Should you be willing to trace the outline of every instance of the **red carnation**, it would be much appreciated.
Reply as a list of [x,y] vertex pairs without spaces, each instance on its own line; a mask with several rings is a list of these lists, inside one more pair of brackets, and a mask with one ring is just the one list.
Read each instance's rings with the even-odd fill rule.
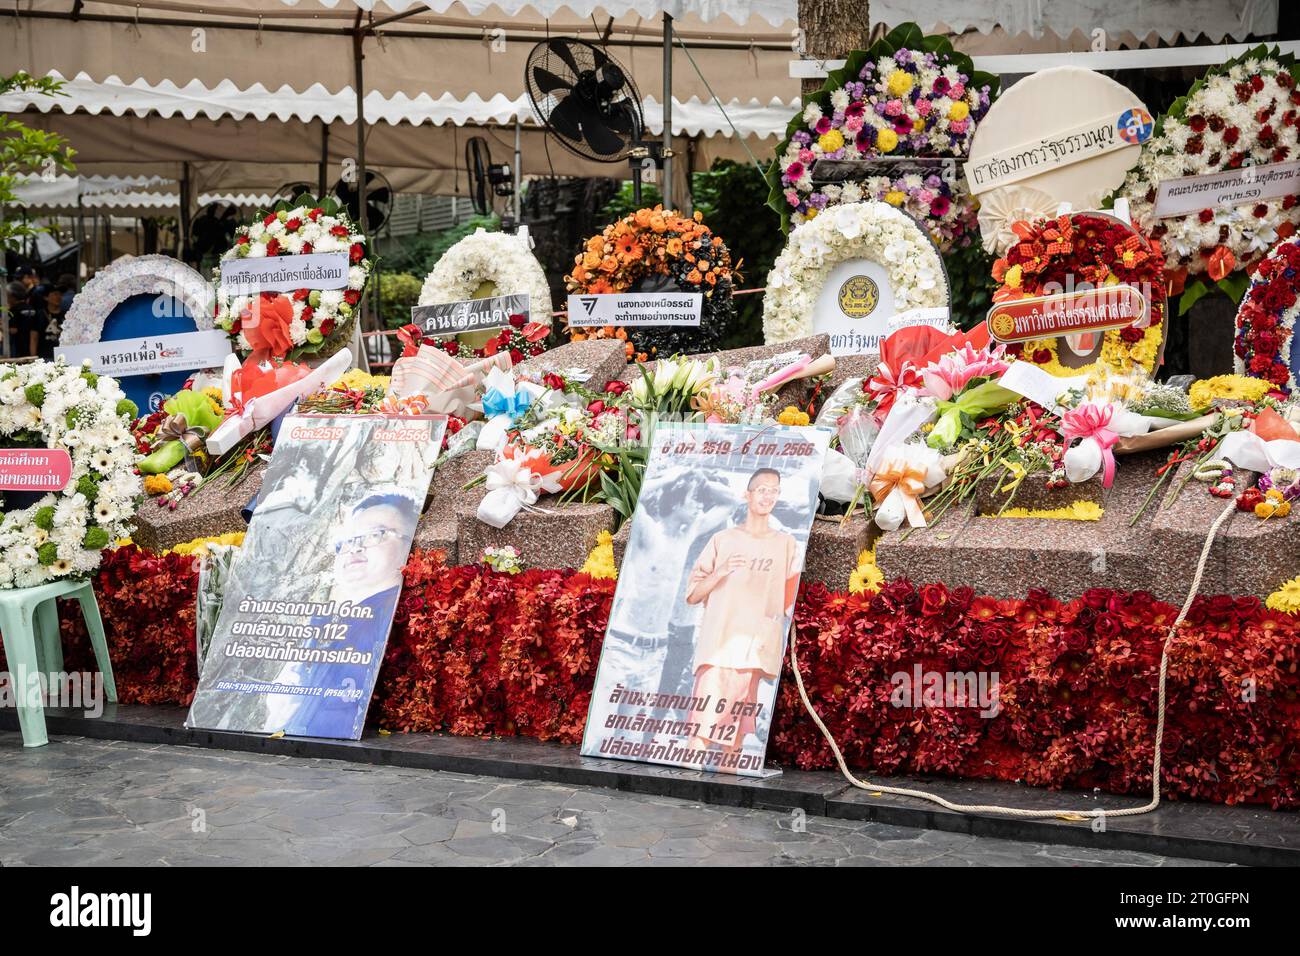
[[330,235],[340,238],[346,238],[349,234],[347,227],[341,224],[337,224],[329,229]]
[[1239,138],[1240,133],[1237,127],[1229,127],[1223,131],[1223,140],[1228,145],[1235,145]]
[[305,301],[309,296],[309,290],[305,289],[298,289],[291,294],[294,301]]
[[349,289],[344,292],[344,301],[350,305],[356,305],[360,300],[360,292],[357,290]]
[[1195,133],[1202,133],[1206,129],[1207,123],[1204,116],[1199,114],[1192,116],[1189,120],[1189,125]]
[[267,256],[274,256],[278,255],[280,248],[280,244],[277,238],[272,237],[267,243],[266,246]]
[[327,337],[332,334],[337,326],[336,321],[332,318],[326,318],[321,324],[319,328],[323,336]]
[[323,210],[318,207],[309,211],[307,215],[310,220],[314,222],[323,214]]
[[311,254],[313,250],[313,245],[309,242],[304,242],[302,246],[302,254],[305,255]]
[[278,216],[276,213],[270,213],[264,218],[263,223],[264,227],[268,228],[277,220]]
[[302,219],[295,217],[286,221],[285,226],[286,231],[291,232],[297,231],[302,225]]
[[304,323],[310,323],[314,316],[314,309],[310,306],[304,306],[301,314],[301,318]]

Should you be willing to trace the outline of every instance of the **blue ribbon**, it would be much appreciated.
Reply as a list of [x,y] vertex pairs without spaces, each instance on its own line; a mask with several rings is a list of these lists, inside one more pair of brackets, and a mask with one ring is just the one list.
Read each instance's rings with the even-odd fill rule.
[[510,397],[506,396],[494,387],[486,393],[482,402],[483,411],[486,417],[493,418],[502,415],[507,415],[512,423],[522,416],[532,402],[532,396],[526,391],[520,390]]

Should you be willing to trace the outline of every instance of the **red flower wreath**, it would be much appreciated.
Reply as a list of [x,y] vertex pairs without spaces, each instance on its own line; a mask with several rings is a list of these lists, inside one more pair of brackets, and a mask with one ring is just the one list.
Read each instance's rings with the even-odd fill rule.
[[1255,270],[1251,284],[1237,312],[1235,347],[1240,372],[1270,381],[1280,389],[1290,392],[1300,389],[1300,344],[1293,333],[1300,310],[1297,294],[1300,283],[1300,239],[1290,239],[1277,244]]

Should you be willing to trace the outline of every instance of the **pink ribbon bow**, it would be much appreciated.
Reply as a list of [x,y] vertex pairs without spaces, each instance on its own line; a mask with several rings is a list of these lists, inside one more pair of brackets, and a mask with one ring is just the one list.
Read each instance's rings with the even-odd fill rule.
[[1063,426],[1061,432],[1067,446],[1075,439],[1093,439],[1102,451],[1103,469],[1103,488],[1109,488],[1113,482],[1116,464],[1112,448],[1120,437],[1109,428],[1114,412],[1112,406],[1087,403],[1064,413],[1062,417]]

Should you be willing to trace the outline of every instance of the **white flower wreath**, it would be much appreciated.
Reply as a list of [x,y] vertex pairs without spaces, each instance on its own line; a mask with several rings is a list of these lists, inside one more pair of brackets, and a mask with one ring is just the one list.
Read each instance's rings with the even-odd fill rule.
[[861,257],[878,262],[888,271],[898,312],[918,308],[935,308],[948,306],[949,291],[943,266],[936,248],[914,220],[887,203],[874,201],[839,205],[796,227],[769,273],[764,302],[764,336],[767,343],[783,342],[813,334],[813,310],[829,273],[839,262]]
[[60,346],[89,344],[101,341],[105,319],[119,304],[136,295],[170,296],[182,303],[193,319],[198,331],[211,330],[214,326],[214,290],[208,278],[184,263],[163,255],[123,256],[100,270],[77,294],[63,322],[60,338]]
[[72,461],[71,479],[62,491],[47,493],[29,507],[5,511],[0,519],[0,589],[30,587],[60,578],[86,576],[99,565],[102,550],[114,541],[130,534],[141,491],[141,479],[134,471],[136,450],[129,426],[135,410],[113,378],[92,374],[87,366],[69,366],[62,362],[37,361],[13,366],[0,377],[0,444],[20,448],[64,448]]
[[491,281],[496,287],[495,294],[503,296],[525,294],[529,296],[530,321],[548,326],[552,324],[552,306],[549,287],[544,270],[523,237],[499,232],[488,232],[481,228],[456,243],[438,260],[424,282],[418,301],[418,305],[432,305],[469,300],[484,282]]

